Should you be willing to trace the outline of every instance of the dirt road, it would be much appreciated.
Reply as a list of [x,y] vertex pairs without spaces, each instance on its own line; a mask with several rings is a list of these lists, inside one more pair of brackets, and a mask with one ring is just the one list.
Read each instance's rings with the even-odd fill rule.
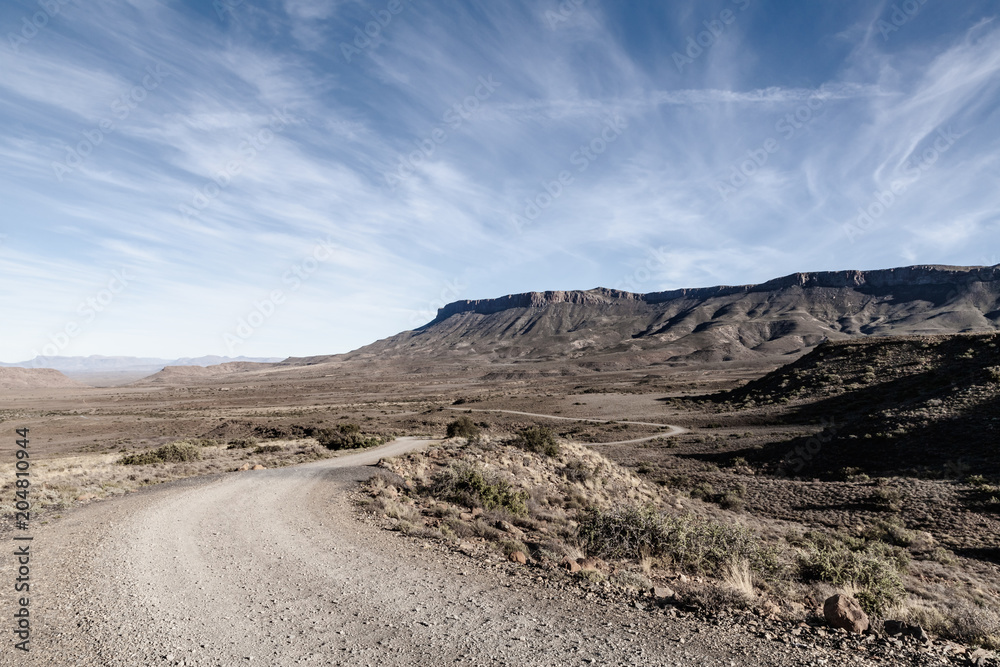
[[[34,532],[31,602],[33,631],[29,655],[14,651],[11,633],[5,632],[0,654],[2,665],[101,665],[134,667],[148,665],[486,665],[804,665],[802,652],[760,639],[742,628],[718,626],[700,634],[693,620],[672,620],[660,611],[644,611],[596,599],[584,602],[581,590],[536,581],[515,564],[478,562],[438,544],[428,546],[361,521],[348,496],[378,459],[424,446],[426,441],[403,438],[380,448],[296,467],[236,473],[169,484],[75,510]],[[0,571],[4,589],[14,576],[12,558],[6,557]],[[8,593],[3,594],[4,614],[14,605]]]
[[466,412],[496,412],[549,419],[556,420],[584,422],[605,424],[610,423],[627,424],[658,427],[669,429],[668,431],[632,439],[609,442],[595,443],[576,443],[588,446],[594,446],[632,444],[667,437],[676,436],[689,431],[685,428],[673,425],[639,421],[619,420],[614,420],[595,418],[568,417],[501,409],[477,409],[450,407],[451,410]]

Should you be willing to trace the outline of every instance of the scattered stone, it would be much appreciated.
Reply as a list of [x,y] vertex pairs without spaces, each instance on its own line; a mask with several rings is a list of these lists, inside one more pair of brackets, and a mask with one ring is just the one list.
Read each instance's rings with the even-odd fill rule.
[[900,635],[904,637],[911,637],[923,643],[927,643],[929,638],[925,630],[919,625],[912,625],[902,621],[894,620],[888,620],[884,622],[884,628],[887,635],[891,636]]
[[251,469],[251,467],[249,463],[245,463],[236,470],[241,471],[246,471]]
[[520,564],[527,564],[527,558],[523,552],[519,551],[514,551],[508,555],[508,560]]
[[869,626],[869,619],[856,600],[848,595],[837,594],[827,599],[824,604],[824,616],[829,625],[835,628],[840,628],[852,632],[860,634],[866,631]]
[[472,513],[465,512],[461,512],[459,516],[461,520],[466,521],[473,521],[475,517]]
[[570,559],[567,557],[560,562],[559,566],[567,570],[571,573],[579,572],[581,568],[579,564],[574,560]]
[[260,464],[256,464],[250,469],[253,470],[262,470],[266,469],[266,467]]
[[601,571],[603,563],[599,559],[593,558],[578,558],[576,562],[579,566],[580,570],[587,571]]
[[654,586],[651,592],[654,598],[661,600],[667,600],[675,597],[675,592],[667,586]]

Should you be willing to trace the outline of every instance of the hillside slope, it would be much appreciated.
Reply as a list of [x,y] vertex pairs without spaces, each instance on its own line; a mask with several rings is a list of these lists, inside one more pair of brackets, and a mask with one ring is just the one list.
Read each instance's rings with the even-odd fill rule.
[[341,356],[286,360],[287,365],[312,364],[334,359],[477,358],[492,360],[553,360],[598,356],[623,359],[634,365],[661,362],[705,362],[764,359],[799,354],[826,340],[839,340],[862,336],[911,335],[1000,330],[1000,265],[993,267],[920,266],[874,271],[849,271],[794,274],[758,285],[728,286],[638,294],[600,288],[587,291],[536,292],[486,300],[454,302],[441,309],[435,320],[417,330],[404,332]]
[[874,474],[915,474],[921,476],[959,478],[968,474],[1000,475],[1000,334],[969,335],[873,338],[824,344],[800,359],[738,389],[713,396],[709,399],[740,410],[787,404],[791,420],[817,421],[828,425],[823,435],[748,453],[749,457],[788,474],[841,476],[845,470],[855,469]]

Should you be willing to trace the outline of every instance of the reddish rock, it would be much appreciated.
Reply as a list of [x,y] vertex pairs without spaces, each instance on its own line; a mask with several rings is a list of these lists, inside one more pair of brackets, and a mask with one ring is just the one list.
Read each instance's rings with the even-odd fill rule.
[[831,626],[859,634],[865,632],[869,626],[869,619],[856,600],[848,595],[838,594],[827,599],[824,604],[824,617]]
[[559,566],[567,570],[571,573],[580,572],[580,565],[574,560],[570,559],[567,557],[560,562]]
[[527,558],[523,552],[519,551],[515,551],[510,553],[507,560],[520,564],[527,564]]

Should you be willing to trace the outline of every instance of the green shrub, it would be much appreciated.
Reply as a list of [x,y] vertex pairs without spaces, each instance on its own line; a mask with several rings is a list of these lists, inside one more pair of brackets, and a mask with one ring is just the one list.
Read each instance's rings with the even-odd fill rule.
[[853,584],[858,588],[857,599],[867,614],[880,617],[905,598],[906,593],[901,576],[907,569],[909,560],[906,551],[880,541],[865,543],[861,546],[832,537],[810,533],[805,536],[808,545],[806,552],[800,556],[800,573],[807,581],[822,581],[838,586]]
[[182,441],[164,445],[159,448],[122,456],[117,463],[121,465],[146,465],[170,462],[185,462],[201,460],[201,453],[197,445]]
[[367,448],[383,444],[386,440],[379,436],[363,434],[359,425],[351,423],[344,423],[333,429],[321,429],[315,436],[319,444],[331,450],[337,450]]
[[489,510],[500,509],[516,515],[523,515],[527,513],[526,502],[528,498],[527,492],[514,489],[508,481],[472,465],[460,463],[441,472],[432,480],[431,491],[437,497],[465,505],[471,508],[480,507]]
[[752,532],[741,525],[721,523],[689,515],[678,517],[668,517],[651,508],[624,506],[605,511],[591,510],[579,526],[578,536],[587,554],[608,558],[639,559],[648,556],[667,558],[680,567],[693,572],[716,574],[726,565],[744,560],[749,563],[753,571],[767,578],[773,577],[780,568],[775,550],[764,546]]
[[480,435],[481,430],[468,416],[462,416],[447,425],[447,438],[460,437],[470,439]]
[[552,457],[559,455],[560,449],[551,430],[542,426],[534,426],[522,430],[511,444],[527,451],[538,453]]

